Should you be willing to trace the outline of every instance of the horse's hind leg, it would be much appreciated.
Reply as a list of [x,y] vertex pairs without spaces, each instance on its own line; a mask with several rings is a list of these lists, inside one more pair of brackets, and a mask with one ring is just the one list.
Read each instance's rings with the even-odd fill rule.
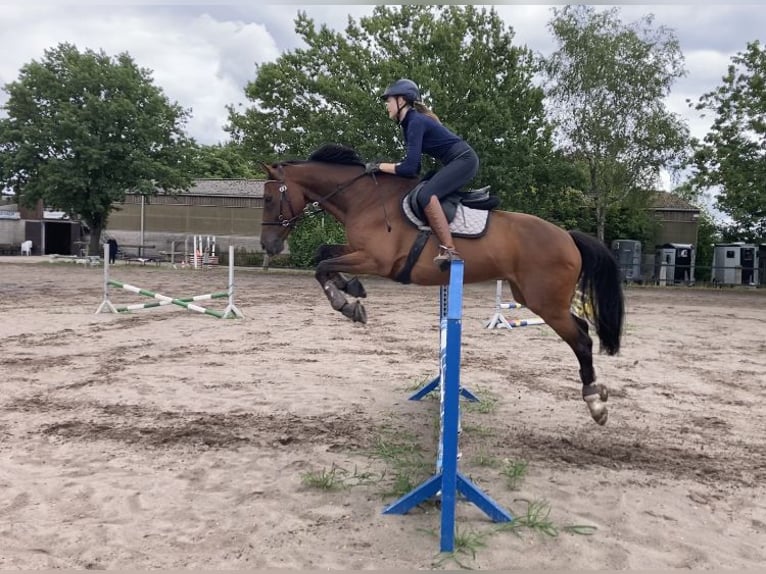
[[592,357],[592,340],[588,334],[588,325],[587,321],[573,314],[569,314],[580,329],[579,341],[576,347],[572,347],[580,364],[580,375],[583,386],[582,395],[595,421],[602,425],[606,423],[608,416],[608,410],[605,404],[608,399],[608,388],[602,384],[595,384],[596,377]]
[[607,422],[608,414],[606,403],[608,399],[608,389],[603,385],[595,383],[596,377],[594,368],[592,351],[593,343],[588,333],[588,323],[583,319],[576,316],[567,310],[566,314],[558,313],[553,316],[542,315],[548,325],[562,337],[572,349],[579,362],[579,372],[582,385],[582,396],[587,405],[592,417],[598,424],[603,425]]
[[528,285],[523,290],[512,283],[511,288],[515,299],[526,304],[528,308],[539,316],[570,346],[579,362],[579,372],[582,385],[582,395],[594,420],[601,425],[606,423],[608,415],[606,404],[608,397],[607,387],[595,383],[596,378],[592,353],[593,342],[588,333],[588,322],[571,313],[569,296],[562,289],[556,293],[544,288],[532,288]]

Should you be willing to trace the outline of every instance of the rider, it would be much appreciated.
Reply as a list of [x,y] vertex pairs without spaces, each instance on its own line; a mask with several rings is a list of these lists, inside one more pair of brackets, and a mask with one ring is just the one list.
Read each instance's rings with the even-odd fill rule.
[[399,79],[389,86],[380,97],[385,101],[388,115],[401,126],[406,146],[406,156],[400,163],[381,163],[368,166],[368,172],[378,171],[413,178],[420,171],[422,154],[426,154],[440,162],[443,166],[424,185],[418,195],[417,200],[440,244],[440,250],[434,261],[438,264],[461,258],[455,248],[447,220],[439,200],[459,189],[473,179],[477,173],[479,165],[478,156],[468,143],[443,125],[435,114],[421,102],[419,89],[416,83],[408,79]]

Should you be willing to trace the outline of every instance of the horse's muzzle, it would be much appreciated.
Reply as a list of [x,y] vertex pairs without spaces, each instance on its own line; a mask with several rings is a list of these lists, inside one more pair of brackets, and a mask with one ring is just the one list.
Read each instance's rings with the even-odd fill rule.
[[285,243],[283,239],[277,236],[273,237],[265,237],[261,236],[261,246],[266,253],[270,256],[279,255],[284,249]]

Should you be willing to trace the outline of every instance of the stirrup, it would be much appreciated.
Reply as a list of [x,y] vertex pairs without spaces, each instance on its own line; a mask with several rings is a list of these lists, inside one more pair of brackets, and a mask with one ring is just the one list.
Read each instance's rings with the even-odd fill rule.
[[462,260],[462,258],[455,248],[451,248],[440,244],[439,248],[439,252],[434,259],[434,263],[441,264],[447,262],[458,260]]

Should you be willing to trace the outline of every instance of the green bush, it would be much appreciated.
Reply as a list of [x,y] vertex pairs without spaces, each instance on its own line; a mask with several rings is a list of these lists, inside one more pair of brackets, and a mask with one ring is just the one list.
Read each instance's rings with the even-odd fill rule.
[[[234,266],[249,267],[263,266],[266,253],[249,251],[245,248],[241,247],[236,247],[234,254]],[[287,268],[292,266],[289,254],[281,254],[269,258],[269,267],[274,267]],[[222,267],[228,265],[228,252],[224,250],[219,257],[219,263]]]
[[346,242],[345,229],[332,216],[322,213],[302,219],[296,228],[288,238],[291,265],[295,267],[307,268],[315,266],[314,257],[319,246],[325,244],[342,244]]

